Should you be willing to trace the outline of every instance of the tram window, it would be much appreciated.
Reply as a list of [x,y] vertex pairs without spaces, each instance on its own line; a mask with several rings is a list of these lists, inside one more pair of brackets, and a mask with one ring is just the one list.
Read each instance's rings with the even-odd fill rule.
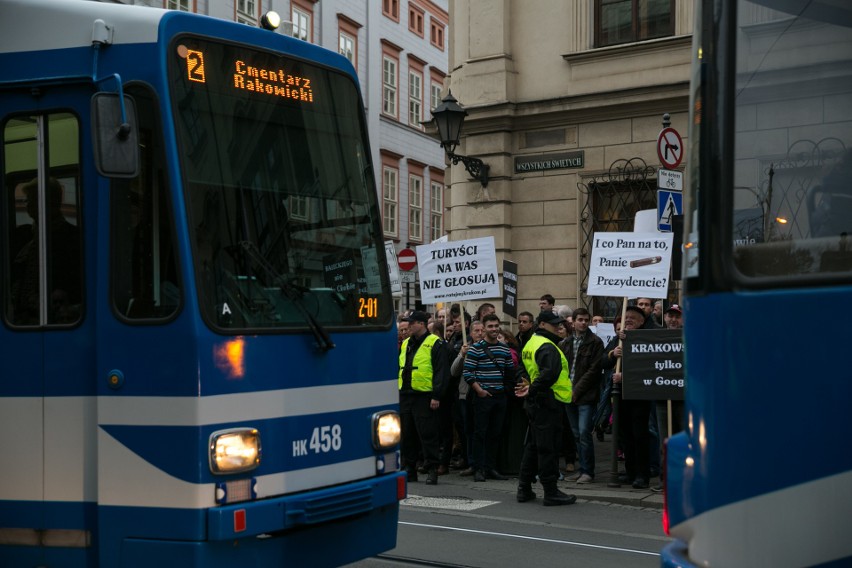
[[160,320],[174,315],[180,305],[181,295],[177,273],[177,263],[167,174],[156,100],[146,87],[130,85],[125,91],[135,99],[140,128],[140,174],[134,179],[114,179],[111,192],[112,262],[112,297],[114,310],[123,320]]
[[[761,1],[738,3],[739,39],[737,44],[736,105],[733,204],[733,262],[744,277],[784,279],[806,276],[821,278],[852,272],[852,124],[847,110],[852,102],[849,73],[837,73],[852,58],[852,28],[832,17],[821,3],[803,3],[793,18],[785,12],[768,10]],[[807,63],[797,56],[807,52]]]
[[[15,117],[3,125],[4,171],[2,193],[6,230],[4,317],[13,326],[73,325],[82,318],[83,295],[79,161],[79,127],[77,118],[67,113]],[[44,171],[39,176],[39,164],[44,164]]]

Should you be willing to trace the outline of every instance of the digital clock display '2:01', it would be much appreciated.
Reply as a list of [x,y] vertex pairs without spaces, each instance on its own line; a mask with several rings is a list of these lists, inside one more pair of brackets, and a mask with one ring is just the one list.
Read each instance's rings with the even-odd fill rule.
[[376,319],[378,316],[378,300],[374,297],[359,297],[358,318],[361,319]]

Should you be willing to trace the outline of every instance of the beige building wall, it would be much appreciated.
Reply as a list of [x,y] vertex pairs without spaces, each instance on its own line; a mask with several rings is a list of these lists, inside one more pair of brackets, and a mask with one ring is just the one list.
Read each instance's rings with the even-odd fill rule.
[[[577,307],[589,301],[580,290],[583,277],[579,246],[584,229],[580,217],[586,196],[577,186],[607,172],[615,161],[638,157],[657,169],[656,143],[664,113],[670,113],[672,124],[686,140],[688,117],[688,87],[694,0],[675,0],[675,36],[605,48],[593,48],[594,0],[451,0],[450,90],[468,112],[458,153],[478,157],[491,166],[488,187],[471,180],[461,164],[449,168],[446,180],[446,226],[451,240],[494,235],[500,267],[503,257],[519,263],[518,311],[538,312],[538,298],[545,293],[554,294],[558,303]],[[514,161],[517,157],[561,154],[572,151],[584,152],[583,168],[514,173]]]

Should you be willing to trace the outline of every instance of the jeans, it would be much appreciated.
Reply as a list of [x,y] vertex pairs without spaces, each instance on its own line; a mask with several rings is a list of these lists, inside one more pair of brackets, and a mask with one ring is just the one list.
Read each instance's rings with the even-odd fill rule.
[[580,473],[589,475],[594,478],[595,472],[595,454],[592,435],[593,427],[593,418],[596,410],[596,406],[591,404],[583,404],[579,405],[571,403],[566,406],[566,413],[578,448]]

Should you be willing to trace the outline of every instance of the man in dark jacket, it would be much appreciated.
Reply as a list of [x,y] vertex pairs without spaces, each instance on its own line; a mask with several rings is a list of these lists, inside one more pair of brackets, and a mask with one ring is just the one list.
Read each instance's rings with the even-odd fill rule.
[[[650,468],[650,440],[649,423],[651,402],[646,400],[621,399],[619,407],[619,437],[624,447],[626,475],[619,476],[620,483],[631,483],[635,489],[645,489],[649,488]],[[624,331],[643,329],[645,318],[645,311],[636,305],[627,307],[622,328],[606,347],[603,359],[603,369],[618,368],[617,362],[623,353],[618,341],[625,337]],[[612,374],[613,384],[621,383],[623,374],[619,371]]]
[[562,432],[561,424],[565,405],[571,401],[571,385],[566,358],[556,344],[560,339],[556,332],[557,328],[564,320],[549,310],[543,310],[537,318],[538,328],[521,353],[522,364],[518,370],[524,384],[516,389],[516,396],[526,397],[525,408],[529,421],[527,436],[520,468],[517,501],[524,502],[536,499],[530,486],[537,474],[544,489],[543,504],[547,506],[573,504],[577,496],[563,493],[557,488],[559,449]]
[[445,341],[427,332],[428,315],[420,311],[414,311],[406,318],[411,330],[410,336],[402,343],[399,358],[400,413],[402,432],[402,454],[409,482],[417,481],[417,438],[423,451],[425,466],[428,473],[427,484],[437,484],[440,440],[439,435],[439,417],[438,412],[449,379],[449,364]]
[[559,346],[565,354],[569,365],[572,388],[572,402],[566,406],[568,420],[579,451],[579,472],[572,479],[581,484],[592,483],[595,475],[595,458],[592,434],[594,414],[598,400],[602,375],[602,361],[604,346],[601,339],[589,330],[591,315],[584,307],[573,310],[573,333],[561,342]]

